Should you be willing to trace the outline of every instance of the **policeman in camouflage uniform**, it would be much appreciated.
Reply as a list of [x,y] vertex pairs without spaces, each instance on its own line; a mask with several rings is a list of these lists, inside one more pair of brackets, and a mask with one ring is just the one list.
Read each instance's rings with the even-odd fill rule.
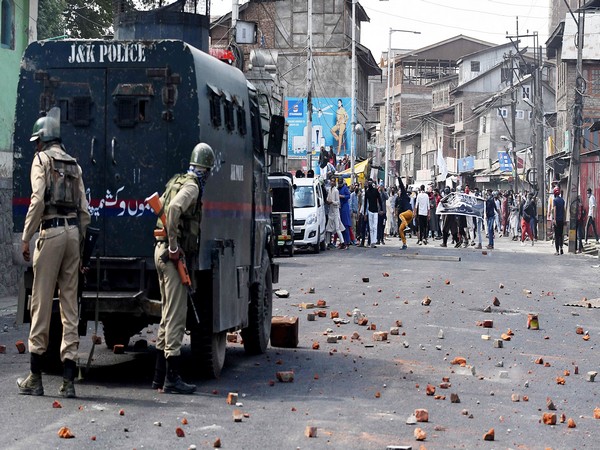
[[33,257],[33,269],[34,275],[30,307],[31,317],[31,326],[29,338],[30,364],[30,375],[26,378],[17,380],[19,393],[27,395],[44,395],[41,375],[43,354],[47,351],[54,293],[58,284],[61,317],[63,332],[60,354],[64,367],[63,382],[58,393],[64,397],[75,397],[74,379],[76,370],[76,360],[79,343],[78,326],[78,308],[77,293],[81,251],[86,229],[90,221],[81,169],[74,158],[67,154],[60,138],[60,122],[50,115],[37,119],[30,140],[36,143],[37,148],[31,168],[32,193],[22,236],[22,256],[27,263],[31,259],[30,242],[35,232],[39,230]]
[[[198,255],[202,199],[204,187],[214,163],[214,153],[211,147],[204,143],[198,143],[192,151],[189,168],[186,174],[174,176],[167,184],[161,200],[166,216],[167,228],[165,237],[157,237],[154,258],[159,280],[162,302],[162,315],[156,344],[157,356],[154,379],[152,385],[154,389],[162,388],[165,393],[192,394],[196,389],[195,385],[185,383],[180,376],[180,354],[187,316],[187,293],[178,273],[177,268],[178,259]],[[163,228],[162,222],[159,218],[157,228]]]

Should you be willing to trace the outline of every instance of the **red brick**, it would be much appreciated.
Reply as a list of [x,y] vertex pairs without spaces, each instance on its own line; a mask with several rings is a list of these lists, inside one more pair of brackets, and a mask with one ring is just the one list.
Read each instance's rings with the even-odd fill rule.
[[417,441],[422,441],[426,440],[426,432],[420,428],[415,428],[414,432],[414,436]]
[[313,438],[317,437],[317,427],[311,426],[307,426],[305,429],[305,436],[309,438]]
[[483,435],[483,440],[486,441],[494,441],[495,435],[495,431],[492,427],[488,432]]
[[415,409],[414,414],[416,418],[417,422],[428,422],[428,418],[429,418],[427,409]]
[[557,417],[555,413],[544,413],[542,417],[542,422],[547,425],[555,425],[557,421]]
[[296,348],[298,345],[298,334],[299,324],[298,317],[290,316],[274,316],[272,319],[270,339],[271,346],[285,348]]
[[21,354],[25,353],[26,348],[24,343],[22,340],[18,340],[15,344],[18,351]]

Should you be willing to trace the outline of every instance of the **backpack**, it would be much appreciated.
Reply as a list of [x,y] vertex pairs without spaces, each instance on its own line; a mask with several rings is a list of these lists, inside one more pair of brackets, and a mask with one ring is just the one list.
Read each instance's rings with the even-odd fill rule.
[[43,151],[49,158],[50,164],[50,181],[46,188],[44,199],[47,213],[52,214],[66,215],[78,211],[80,203],[79,190],[80,171],[77,162],[73,157],[51,148]]
[[[198,254],[201,216],[201,197],[199,194],[197,202],[181,214],[181,222],[177,231],[178,239],[178,243],[185,254]],[[177,194],[182,187],[188,180],[193,180],[197,185],[198,183],[196,176],[191,174],[179,174],[172,177],[167,184],[163,197],[163,211],[167,212],[171,201]],[[164,228],[160,217],[157,221],[157,228]]]

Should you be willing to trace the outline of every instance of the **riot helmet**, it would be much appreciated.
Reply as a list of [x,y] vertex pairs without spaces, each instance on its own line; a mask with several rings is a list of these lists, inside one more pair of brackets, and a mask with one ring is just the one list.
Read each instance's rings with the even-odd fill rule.
[[48,142],[60,139],[60,124],[55,118],[48,116],[38,118],[33,127],[32,134],[30,138],[30,142],[36,141],[39,139],[43,142]]
[[214,165],[215,157],[214,153],[212,149],[208,144],[204,143],[198,143],[194,148],[191,155],[190,160],[190,165],[203,168],[212,169]]

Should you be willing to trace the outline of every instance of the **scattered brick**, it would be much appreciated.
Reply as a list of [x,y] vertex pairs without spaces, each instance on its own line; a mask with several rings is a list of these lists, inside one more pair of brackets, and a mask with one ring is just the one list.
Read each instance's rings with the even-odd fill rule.
[[113,353],[116,354],[123,354],[125,353],[125,349],[124,345],[120,344],[116,344],[113,348]]
[[452,365],[456,365],[465,366],[466,364],[466,359],[463,357],[455,357],[451,363]]
[[446,279],[444,283],[446,284],[444,285],[450,285],[450,280],[448,279]]
[[235,405],[238,401],[238,393],[230,392],[227,397],[227,401],[226,401],[228,405]]
[[320,347],[320,345],[318,341],[314,341],[312,344],[312,349],[314,350],[318,350]]
[[52,408],[56,408],[57,409],[62,408],[62,406],[60,402],[55,400],[52,404]]
[[415,428],[414,432],[414,436],[417,441],[422,441],[426,440],[426,432],[420,428]]
[[0,354],[5,354],[6,352],[6,346],[4,345],[0,345]]
[[451,403],[460,403],[460,399],[458,395],[459,394],[453,393],[450,394],[450,399]]
[[542,422],[547,425],[555,425],[557,420],[557,418],[556,413],[544,413],[542,417]]
[[494,297],[493,300],[493,305],[497,307],[500,306],[500,302],[498,298],[496,297]]
[[382,275],[384,277],[388,277],[390,276],[389,273],[385,272],[383,272]]
[[374,396],[376,397],[374,398],[380,398],[381,396],[381,395],[380,391],[376,391]]
[[181,423],[183,425],[187,425],[188,423],[188,422],[187,418],[183,417],[185,418],[182,418]]
[[539,357],[541,358],[537,358],[534,362],[536,364],[540,364],[540,365],[544,364],[544,362],[543,358]]
[[547,397],[546,404],[547,409],[553,411],[557,410],[555,405],[550,397]]
[[61,427],[58,432],[58,434],[59,438],[68,439],[76,438],[75,437],[75,436],[68,427]]
[[565,370],[564,373],[564,375],[565,377],[570,376],[570,372],[569,370]]
[[360,336],[358,332],[354,332],[351,336],[351,340],[359,340],[360,338]]
[[390,330],[389,334],[392,335],[399,335],[400,333],[399,327],[391,327]]
[[494,441],[495,437],[495,432],[494,428],[491,428],[490,430],[483,435],[483,440],[486,441]]
[[549,362],[545,362],[544,365],[544,367],[551,367],[551,364]]
[[560,420],[559,418],[560,423],[564,423],[566,420],[566,416],[563,412],[560,416]]
[[322,308],[326,307],[327,304],[325,300],[321,299],[320,298],[317,302],[317,307]]
[[595,408],[593,412],[594,416],[594,419],[600,419],[600,408],[596,407],[598,408]]
[[576,424],[574,420],[571,418],[569,418],[567,422],[567,427],[570,428],[576,428]]
[[124,409],[120,409],[119,411],[119,415],[122,416],[126,415],[125,414],[125,413]]
[[15,344],[19,354],[21,354],[25,353],[26,348],[24,343],[22,340],[18,340]]
[[221,444],[221,440],[220,438],[216,438],[214,442],[213,443],[213,448],[221,448],[222,442]]
[[556,383],[560,385],[565,385],[566,381],[564,378],[559,376],[559,377],[556,378]]
[[584,329],[581,327],[576,327],[576,334],[581,335],[585,334],[584,333]]
[[516,393],[513,393],[511,396],[511,401],[514,402],[519,402],[520,400],[520,395]]
[[362,280],[363,282],[368,283],[370,281],[369,278],[370,277],[363,277]]
[[325,310],[321,310],[317,311],[317,313],[318,317],[326,317],[327,315],[327,311]]
[[417,422],[428,422],[428,418],[429,418],[427,409],[415,409],[414,414],[417,420]]
[[241,410],[237,409],[234,409],[233,414],[233,418],[234,422],[242,422],[243,418],[243,414]]
[[431,303],[431,298],[427,296],[422,300],[421,304],[424,306],[429,306]]
[[493,320],[488,320],[490,319],[483,321],[482,326],[485,328],[493,328]]
[[339,318],[339,312],[337,311],[331,311],[330,314],[330,318]]
[[445,400],[446,398],[446,396],[444,395],[435,395],[434,398],[434,400]]
[[427,384],[426,389],[426,395],[431,396],[433,396],[434,395],[436,390],[435,386],[431,385],[432,384]]
[[451,384],[449,383],[441,383],[439,386],[440,389],[449,389],[451,386]]
[[527,395],[523,395],[522,399],[523,401],[524,402],[528,402],[529,398]]
[[185,437],[185,433],[183,429],[181,427],[177,427],[175,431],[176,435],[181,438]]
[[294,372],[292,371],[278,371],[280,372],[276,372],[276,376],[279,381],[282,382],[293,382],[294,380]]
[[317,427],[311,426],[307,426],[305,429],[305,436],[309,438],[313,438],[317,437]]
[[387,341],[388,335],[389,334],[385,331],[381,331],[373,333],[373,340],[376,341]]
[[368,324],[369,320],[365,317],[362,317],[358,319],[358,325],[361,326],[366,326]]

